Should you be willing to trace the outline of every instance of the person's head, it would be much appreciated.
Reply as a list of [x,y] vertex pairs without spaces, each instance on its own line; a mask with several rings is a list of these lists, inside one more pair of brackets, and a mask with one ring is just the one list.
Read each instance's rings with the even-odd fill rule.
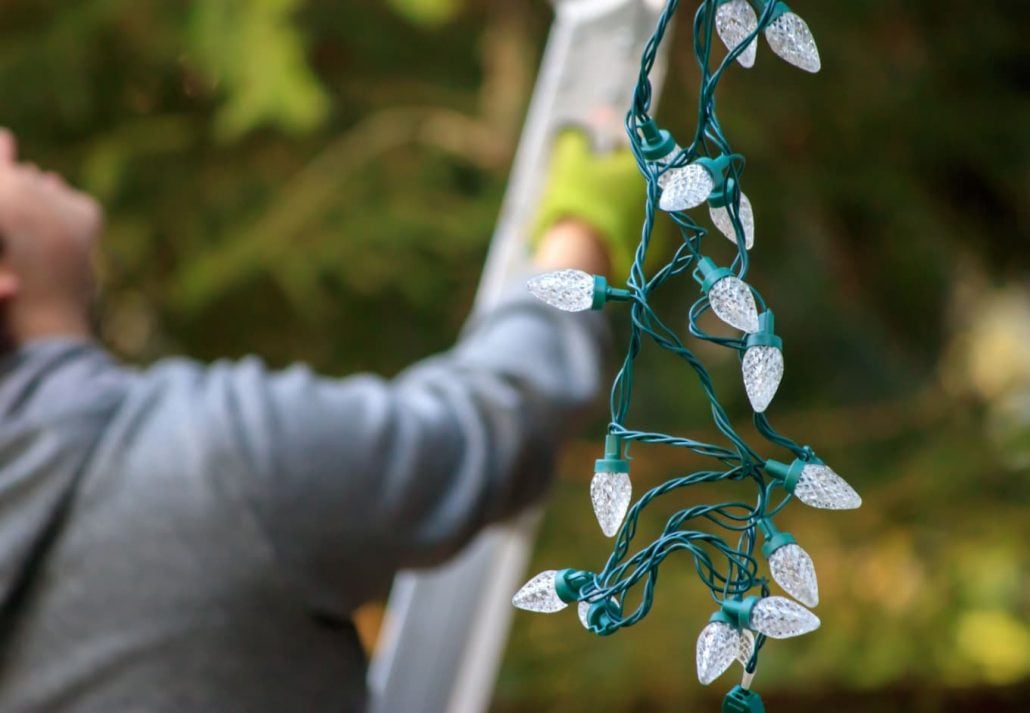
[[43,337],[64,336],[77,337],[88,336],[90,329],[89,314],[96,290],[91,254],[103,224],[102,210],[93,198],[70,187],[56,174],[42,171],[32,164],[18,163],[16,140],[9,131],[0,128],[0,349]]

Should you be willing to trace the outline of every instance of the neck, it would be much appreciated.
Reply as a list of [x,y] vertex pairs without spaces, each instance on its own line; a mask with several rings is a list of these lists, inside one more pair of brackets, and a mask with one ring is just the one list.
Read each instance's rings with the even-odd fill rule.
[[12,305],[7,316],[9,339],[16,345],[47,338],[63,338],[89,340],[93,336],[88,317],[84,310],[73,309],[69,307],[44,306],[34,309]]

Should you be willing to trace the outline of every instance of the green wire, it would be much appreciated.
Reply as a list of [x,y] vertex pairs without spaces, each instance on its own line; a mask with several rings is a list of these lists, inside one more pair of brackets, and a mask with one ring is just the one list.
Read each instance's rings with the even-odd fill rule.
[[[694,51],[701,73],[696,131],[689,145],[659,162],[644,160],[639,128],[651,118],[652,86],[649,79],[668,28],[678,8],[678,0],[668,1],[642,54],[639,75],[626,121],[631,148],[647,186],[644,223],[626,286],[633,298],[630,307],[630,333],[626,354],[610,389],[611,432],[625,443],[637,442],[682,448],[719,463],[719,467],[673,478],[646,492],[630,508],[606,564],[580,591],[580,600],[594,603],[617,601],[618,605],[600,625],[591,620],[590,630],[604,636],[637,623],[652,609],[660,565],[674,553],[685,552],[692,558],[697,575],[718,605],[725,598],[741,597],[757,589],[763,597],[769,595],[768,580],[758,573],[756,522],[775,515],[793,498],[787,494],[775,505],[772,500],[779,482],[765,476],[764,460],[736,430],[718,398],[711,377],[698,357],[651,307],[650,296],[671,280],[691,272],[701,256],[701,245],[708,232],[683,212],[670,213],[682,239],[671,260],[649,275],[645,269],[660,198],[659,178],[668,170],[686,165],[701,157],[730,156],[729,175],[734,182],[726,207],[737,237],[738,253],[730,268],[742,279],[747,275],[749,264],[739,212],[741,178],[746,161],[734,152],[718,121],[715,96],[720,79],[757,34],[769,24],[775,3],[767,3],[759,14],[758,28],[712,70],[710,58],[718,0],[704,0],[693,20]],[[687,362],[695,374],[710,405],[713,422],[728,444],[720,445],[677,436],[631,429],[625,426],[632,399],[635,363],[645,343],[652,343]],[[726,481],[752,481],[756,489],[755,504],[739,502],[693,505],[671,515],[657,538],[631,555],[630,550],[643,511],[659,497],[699,484]],[[712,336],[698,326],[698,320],[711,308],[707,297],[701,297],[689,309],[689,333],[694,338],[744,353],[744,339]],[[766,441],[806,460],[813,452],[775,430],[764,414],[754,414],[754,426]],[[628,591],[642,584],[640,603],[626,614],[621,609]],[[766,637],[759,635],[747,671],[753,672]],[[704,522],[736,539],[733,545],[715,533],[693,528]],[[764,310],[767,304],[752,287],[759,309]]]

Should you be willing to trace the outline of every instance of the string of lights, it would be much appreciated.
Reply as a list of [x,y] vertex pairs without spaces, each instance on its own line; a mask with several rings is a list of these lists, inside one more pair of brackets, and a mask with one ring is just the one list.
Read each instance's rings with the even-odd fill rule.
[[[819,604],[818,585],[812,559],[791,534],[778,529],[773,520],[794,498],[811,507],[834,510],[858,508],[862,501],[856,492],[809,448],[776,431],[765,416],[784,374],[783,341],[776,333],[774,315],[759,292],[746,281],[756,234],[755,208],[742,190],[745,161],[724,135],[716,111],[716,91],[722,76],[736,63],[748,69],[756,63],[760,34],[776,56],[803,70],[816,73],[821,65],[817,45],[805,21],[780,0],[704,0],[693,21],[693,46],[701,77],[696,132],[683,147],[651,117],[651,71],[680,2],[669,0],[641,57],[640,73],[626,122],[631,147],[647,187],[644,224],[625,288],[612,287],[604,278],[569,269],[533,277],[529,291],[555,308],[572,312],[603,308],[608,301],[628,304],[631,330],[626,354],[610,391],[611,420],[589,493],[602,534],[615,538],[612,553],[600,571],[548,570],[533,577],[512,599],[516,607],[537,612],[556,612],[575,602],[582,624],[602,637],[639,622],[652,608],[660,566],[674,552],[688,555],[701,582],[709,589],[716,607],[697,639],[696,662],[699,681],[707,686],[739,660],[744,669],[743,681],[724,698],[724,713],[764,712],[762,700],[750,687],[765,641],[798,636],[819,628],[820,620],[809,608]],[[688,363],[709,402],[714,426],[728,443],[723,445],[629,428],[626,423],[632,399],[636,360],[645,344],[653,344]],[[697,283],[701,295],[688,309],[690,337],[738,352],[744,390],[753,411],[756,430],[768,443],[791,454],[785,462],[764,457],[740,436],[717,396],[709,373],[699,358],[651,307],[651,296],[675,278],[690,275]],[[656,539],[633,553],[641,513],[657,499],[696,484],[738,480],[755,485],[755,501],[692,505],[673,513]],[[634,501],[627,449],[633,442],[683,448],[714,462],[711,468],[668,480]],[[674,222],[681,238],[671,260],[649,274],[645,269],[656,218],[663,213]],[[732,264],[722,267],[701,251],[708,232],[689,212],[706,204],[714,229],[737,246]],[[702,329],[698,323],[709,310],[737,336],[717,336]],[[712,68],[713,37],[717,35],[730,51]],[[639,587],[638,606],[626,609],[627,593]],[[789,598],[772,594],[765,570]]]

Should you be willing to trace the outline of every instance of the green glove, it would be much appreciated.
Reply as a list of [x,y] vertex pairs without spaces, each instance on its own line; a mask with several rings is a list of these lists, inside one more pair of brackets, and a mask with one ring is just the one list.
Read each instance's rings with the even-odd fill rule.
[[595,229],[607,245],[615,279],[620,280],[627,278],[641,234],[641,226],[644,216],[645,184],[632,153],[626,148],[607,154],[594,153],[585,134],[581,130],[571,129],[562,132],[556,139],[548,178],[540,207],[534,225],[532,243],[536,246],[548,228],[558,221],[567,218],[580,219]]

